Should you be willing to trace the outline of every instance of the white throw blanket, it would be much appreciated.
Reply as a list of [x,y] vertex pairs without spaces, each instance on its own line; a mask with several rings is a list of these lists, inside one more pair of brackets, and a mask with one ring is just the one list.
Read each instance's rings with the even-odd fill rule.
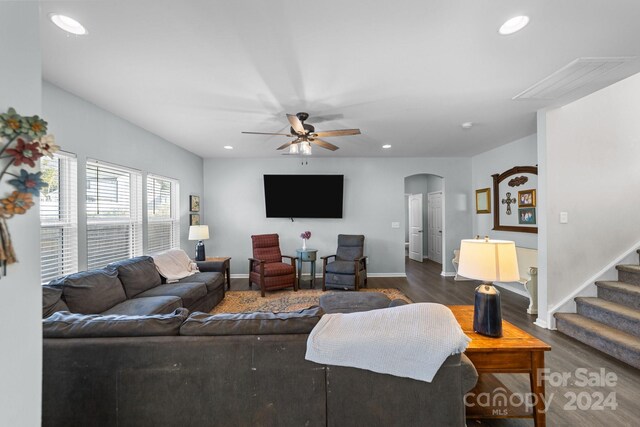
[[197,263],[196,265],[182,249],[170,249],[159,253],[151,255],[158,271],[162,276],[166,278],[167,283],[171,283],[176,282],[181,279],[192,275],[198,272]]
[[325,314],[311,332],[307,342],[306,359],[318,363],[359,368],[381,373],[431,382],[441,365],[449,355],[463,352],[471,340],[463,332],[450,309],[440,304],[430,303],[416,303],[391,308],[344,314]]

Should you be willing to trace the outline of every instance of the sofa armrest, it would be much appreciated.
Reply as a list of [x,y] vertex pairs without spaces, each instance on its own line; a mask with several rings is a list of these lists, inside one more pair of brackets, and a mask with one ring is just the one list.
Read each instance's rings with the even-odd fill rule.
[[476,384],[478,379],[478,375],[477,371],[475,367],[471,361],[465,354],[461,354],[460,362],[461,368],[462,391],[465,393],[469,392]]
[[224,262],[220,261],[196,261],[198,268],[201,272],[223,272],[224,270]]

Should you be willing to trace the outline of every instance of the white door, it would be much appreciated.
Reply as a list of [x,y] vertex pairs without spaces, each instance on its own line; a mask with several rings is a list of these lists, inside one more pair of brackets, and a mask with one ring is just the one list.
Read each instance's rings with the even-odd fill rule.
[[440,263],[442,262],[442,223],[442,192],[428,193],[428,257],[433,261]]
[[423,256],[423,201],[422,194],[413,194],[409,196],[409,258],[416,261],[423,262]]

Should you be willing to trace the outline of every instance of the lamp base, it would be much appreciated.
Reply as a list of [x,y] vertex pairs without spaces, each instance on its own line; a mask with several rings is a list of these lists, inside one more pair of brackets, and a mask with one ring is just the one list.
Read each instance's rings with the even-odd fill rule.
[[198,261],[205,261],[206,258],[205,253],[205,246],[201,239],[196,245],[195,248],[195,260]]
[[473,330],[479,334],[497,338],[502,336],[502,321],[500,299],[500,292],[490,283],[483,283],[475,289],[474,313]]

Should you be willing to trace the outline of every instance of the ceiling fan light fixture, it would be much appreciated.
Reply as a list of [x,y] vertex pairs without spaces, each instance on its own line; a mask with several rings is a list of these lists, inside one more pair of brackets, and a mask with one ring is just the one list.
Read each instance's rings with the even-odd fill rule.
[[65,15],[53,13],[49,15],[50,19],[56,26],[65,31],[72,34],[77,35],[86,35],[87,31],[84,26],[74,19]]
[[309,141],[304,141],[300,144],[301,146],[301,154],[304,155],[311,155],[312,153],[312,149],[311,145]]
[[299,154],[299,146],[296,142],[296,144],[291,144],[289,147],[289,154],[295,155]]
[[499,34],[504,35],[509,35],[519,31],[523,29],[529,22],[529,17],[524,15],[520,15],[522,16],[517,16],[510,19],[505,22],[499,29]]
[[383,150],[384,149],[388,149],[392,147],[390,144],[384,144],[386,145],[382,145]]

